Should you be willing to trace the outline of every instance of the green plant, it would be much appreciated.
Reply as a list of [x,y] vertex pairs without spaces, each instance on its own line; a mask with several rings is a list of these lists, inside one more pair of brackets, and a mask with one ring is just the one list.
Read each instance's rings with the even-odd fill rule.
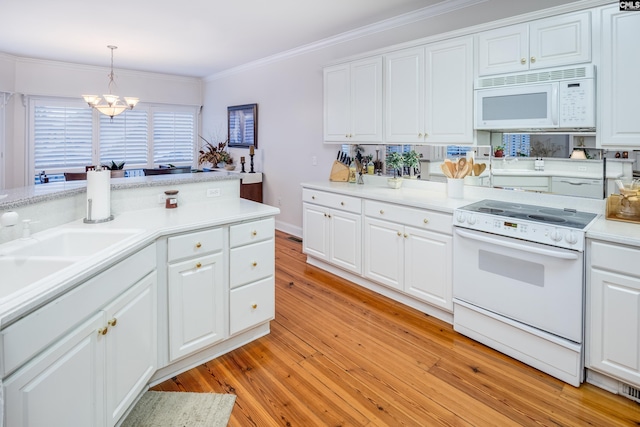
[[404,161],[404,166],[411,168],[418,168],[420,163],[420,157],[419,155],[416,151],[412,150],[411,151],[404,153],[403,159]]
[[404,165],[404,158],[402,154],[397,152],[393,152],[387,155],[386,162],[387,168],[393,170],[394,174],[394,178],[398,178],[397,177]]
[[121,170],[124,168],[125,162],[123,161],[119,163],[115,163],[113,160],[110,165],[103,164],[102,167],[103,168],[111,170]]

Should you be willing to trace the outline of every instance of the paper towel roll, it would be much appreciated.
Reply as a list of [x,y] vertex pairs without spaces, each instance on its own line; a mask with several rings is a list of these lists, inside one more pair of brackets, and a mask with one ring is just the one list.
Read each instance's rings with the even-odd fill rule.
[[111,184],[110,186],[111,171],[107,169],[97,171],[87,171],[87,220],[96,221],[105,220],[111,216],[110,205],[110,194]]

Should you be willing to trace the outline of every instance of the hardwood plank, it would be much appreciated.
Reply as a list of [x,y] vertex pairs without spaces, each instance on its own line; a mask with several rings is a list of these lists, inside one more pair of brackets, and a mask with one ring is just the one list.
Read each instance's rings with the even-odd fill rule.
[[157,390],[234,393],[237,397],[229,426],[313,426],[317,425],[350,426],[437,426],[441,425],[506,426],[516,425],[573,426],[636,426],[640,424],[640,405],[626,398],[612,394],[588,384],[575,388],[457,333],[446,323],[307,264],[300,243],[290,240],[285,233],[276,232],[276,315],[269,335],[153,387]]

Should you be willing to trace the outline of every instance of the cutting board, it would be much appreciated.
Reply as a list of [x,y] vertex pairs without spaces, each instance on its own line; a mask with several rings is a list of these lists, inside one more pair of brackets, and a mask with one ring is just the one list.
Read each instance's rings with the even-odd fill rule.
[[348,182],[349,170],[348,166],[338,161],[334,161],[330,174],[330,181]]

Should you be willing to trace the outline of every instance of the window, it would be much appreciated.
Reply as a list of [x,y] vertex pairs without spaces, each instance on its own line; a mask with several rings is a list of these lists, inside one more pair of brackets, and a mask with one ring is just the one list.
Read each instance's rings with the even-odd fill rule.
[[33,144],[34,162],[32,167],[34,175],[43,170],[50,172],[62,171],[82,167],[92,164],[92,110],[82,107],[80,102],[64,102],[48,101],[36,103],[33,113]]
[[531,148],[530,143],[530,135],[526,134],[503,134],[503,144],[505,147],[505,155],[514,157],[523,156],[529,157]]
[[145,109],[141,110],[134,109],[126,111],[112,120],[107,116],[100,114],[99,138],[100,144],[100,164],[105,164],[110,165],[112,161],[118,162],[125,162],[125,166],[130,167],[145,167],[148,163],[148,113]]
[[66,171],[83,171],[86,165],[119,163],[124,161],[127,169],[151,167],[158,164],[193,165],[197,144],[197,107],[165,105],[139,105],[133,110],[128,110],[112,119],[91,109],[83,101],[55,98],[30,98],[30,154],[26,170],[37,176],[42,171],[46,171],[48,175],[59,174]]
[[175,164],[192,165],[194,158],[195,124],[195,115],[191,112],[154,111],[153,116],[153,162],[157,164],[164,164],[168,163]]

